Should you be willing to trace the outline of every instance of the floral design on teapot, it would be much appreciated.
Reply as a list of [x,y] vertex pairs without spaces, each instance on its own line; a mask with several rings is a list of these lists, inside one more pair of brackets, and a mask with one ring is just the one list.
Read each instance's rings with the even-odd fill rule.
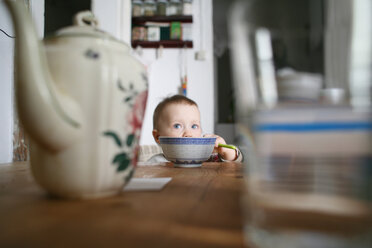
[[95,51],[91,50],[93,49],[89,49],[85,52],[85,56],[92,59],[98,59],[99,57],[99,53]]
[[[131,164],[134,166],[137,164],[138,153],[139,149],[138,143],[140,138],[141,129],[143,122],[144,115],[146,107],[148,91],[147,90],[140,92],[136,91],[132,82],[130,82],[128,87],[123,86],[120,79],[116,82],[119,90],[125,93],[123,103],[129,105],[132,110],[126,118],[132,129],[130,133],[122,140],[116,132],[109,130],[104,132],[103,135],[111,138],[115,143],[122,151],[114,155],[111,163],[117,166],[116,171],[119,172],[125,171]],[[134,172],[133,167],[125,178],[125,181],[127,181],[133,176]],[[143,77],[147,83],[147,75],[143,75]],[[130,154],[133,154],[131,158]],[[135,145],[133,149],[132,147]]]
[[127,135],[125,145],[123,143],[120,138],[115,132],[111,131],[108,131],[104,132],[105,137],[106,136],[112,137],[118,147],[124,149],[124,151],[115,155],[115,156],[112,161],[113,164],[117,164],[117,172],[123,171],[127,169],[132,159],[128,154],[130,154],[130,152],[125,150],[128,150],[133,144],[134,138],[134,134],[131,134]]

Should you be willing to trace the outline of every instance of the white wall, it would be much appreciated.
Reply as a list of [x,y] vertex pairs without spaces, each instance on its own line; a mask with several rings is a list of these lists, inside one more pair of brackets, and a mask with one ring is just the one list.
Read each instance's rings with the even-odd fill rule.
[[[13,57],[14,45],[14,39],[7,37],[4,33],[0,32],[0,73],[1,77],[0,82],[0,163],[10,162],[12,158],[12,145],[13,121],[12,98],[13,90],[12,92],[13,71],[13,67],[11,63]],[[10,35],[14,36],[13,28],[8,11],[7,10],[3,1],[0,1],[0,28],[6,32]]]
[[[155,144],[152,137],[152,114],[156,106],[164,97],[178,93],[178,89],[181,85],[180,79],[184,66],[181,64],[186,64],[188,79],[188,89],[187,96],[198,103],[201,113],[201,120],[204,133],[209,133],[214,132],[214,89],[213,66],[213,39],[212,16],[212,0],[193,0],[193,41],[194,47],[191,49],[163,49],[161,57],[157,57],[157,49],[144,49],[140,52],[136,51],[132,51],[135,56],[146,65],[149,75],[149,96],[140,143],[141,145],[150,144]],[[100,20],[100,28],[111,33],[124,41],[129,42],[130,30],[131,24],[129,19],[126,24],[119,21],[123,19],[116,10],[121,8],[121,1],[117,0],[109,6],[106,0],[93,0],[93,11]],[[205,51],[205,60],[195,60],[195,53],[202,50]],[[130,0],[125,0],[123,4],[130,4]],[[129,14],[131,13],[125,12],[124,15]],[[121,29],[116,28],[121,25]]]
[[[12,161],[13,154],[13,75],[13,67],[14,39],[7,37],[4,33],[0,32],[0,87],[0,163],[7,163]],[[30,0],[30,8],[33,15],[39,36],[42,37],[44,28],[44,0]],[[15,37],[15,34],[8,10],[5,5],[4,1],[0,1],[0,28],[10,35]]]
[[131,0],[112,0],[108,1],[102,0],[92,0],[92,11],[99,20],[99,27],[117,38],[129,44],[131,37]]

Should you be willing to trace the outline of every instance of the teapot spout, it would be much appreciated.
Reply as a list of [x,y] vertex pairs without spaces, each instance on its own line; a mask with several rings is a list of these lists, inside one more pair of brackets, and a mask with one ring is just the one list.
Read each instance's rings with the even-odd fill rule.
[[78,139],[82,132],[82,117],[81,110],[76,102],[57,87],[50,73],[44,48],[41,42],[38,38],[30,14],[23,4],[18,1],[5,0],[5,2],[9,8],[14,25],[16,34],[15,45],[15,85],[17,106],[19,117],[31,138],[45,148],[54,151],[58,151],[65,148],[70,144]]

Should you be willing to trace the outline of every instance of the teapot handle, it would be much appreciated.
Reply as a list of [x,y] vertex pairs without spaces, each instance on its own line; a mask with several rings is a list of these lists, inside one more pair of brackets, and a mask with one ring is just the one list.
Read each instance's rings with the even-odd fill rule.
[[78,12],[74,17],[74,25],[83,26],[90,26],[97,27],[98,25],[98,20],[91,11],[80,11],[82,12]]

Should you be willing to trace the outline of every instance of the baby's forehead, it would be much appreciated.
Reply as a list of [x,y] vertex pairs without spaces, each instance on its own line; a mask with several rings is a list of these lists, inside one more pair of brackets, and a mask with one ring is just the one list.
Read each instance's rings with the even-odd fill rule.
[[173,103],[169,103],[164,107],[163,111],[166,110],[172,109],[175,108],[180,108],[187,107],[196,108],[194,109],[199,110],[197,105],[192,104],[185,102],[171,102]]
[[178,121],[176,122],[181,121],[181,122],[186,120],[189,122],[195,122],[196,124],[200,124],[200,112],[198,106],[194,104],[185,103],[181,103],[177,102],[178,103],[169,103],[165,106],[163,106],[162,110],[158,113],[158,117],[154,120],[156,125],[154,126],[158,129],[161,129],[162,124],[163,125],[167,125],[173,122]]
[[197,105],[185,103],[171,103],[173,104],[168,104],[168,105],[164,107],[160,114],[160,118],[167,118],[167,119],[175,115],[179,116],[179,114],[183,114],[185,113],[189,118],[189,114],[190,114],[195,117],[195,116],[199,116],[197,117],[200,118],[200,112]]

